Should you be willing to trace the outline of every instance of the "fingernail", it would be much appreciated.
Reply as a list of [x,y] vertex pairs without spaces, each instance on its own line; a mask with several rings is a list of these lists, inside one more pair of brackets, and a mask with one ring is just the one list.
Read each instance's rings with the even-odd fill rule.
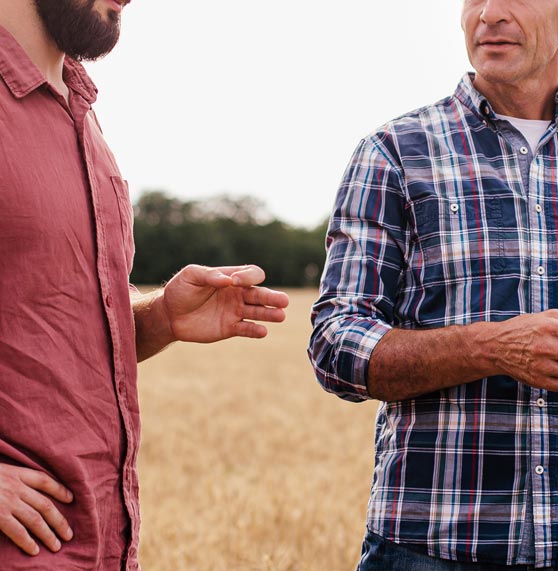
[[54,544],[53,548],[55,551],[59,551],[61,549],[61,545],[60,541],[56,540]]
[[66,532],[66,536],[68,539],[68,541],[72,539],[73,537],[73,532],[71,528],[69,526]]
[[39,548],[36,544],[32,549],[32,555],[35,556],[39,554]]
[[238,276],[234,276],[232,279],[233,285],[240,285],[241,281],[241,280]]

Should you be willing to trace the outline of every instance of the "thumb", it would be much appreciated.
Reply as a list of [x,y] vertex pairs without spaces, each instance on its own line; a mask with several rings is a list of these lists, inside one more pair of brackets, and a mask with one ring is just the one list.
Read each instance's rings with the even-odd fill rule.
[[215,268],[193,264],[187,266],[180,271],[181,279],[194,285],[200,287],[212,287],[217,289],[229,286],[232,284],[232,278],[224,273],[220,268]]

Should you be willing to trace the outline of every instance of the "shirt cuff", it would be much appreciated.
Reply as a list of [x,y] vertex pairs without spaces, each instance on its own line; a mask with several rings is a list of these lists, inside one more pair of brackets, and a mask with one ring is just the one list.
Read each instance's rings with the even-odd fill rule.
[[375,348],[386,333],[392,329],[389,325],[378,319],[360,317],[350,317],[329,326],[329,332],[318,333],[311,344],[310,350],[317,378],[325,390],[333,393],[345,400],[359,402],[372,398],[368,391],[368,373],[369,363]]

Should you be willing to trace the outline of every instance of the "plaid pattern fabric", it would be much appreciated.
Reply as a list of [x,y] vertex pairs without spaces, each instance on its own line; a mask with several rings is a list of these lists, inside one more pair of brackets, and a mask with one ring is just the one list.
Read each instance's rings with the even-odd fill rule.
[[[537,312],[558,306],[557,121],[551,123],[534,156],[523,142],[515,145],[500,131],[489,103],[473,88],[470,76],[465,76],[453,96],[394,120],[360,143],[343,178],[329,228],[327,241],[328,255],[320,292],[312,314],[314,328],[309,351],[317,377],[325,389],[345,399],[359,401],[369,398],[366,387],[368,362],[377,343],[391,327],[415,329],[504,320],[528,312]],[[426,550],[431,556],[462,561],[484,561],[511,565],[525,563],[520,553],[528,492],[533,500],[536,567],[558,565],[558,394],[528,387],[505,376],[486,379],[401,402],[380,404],[376,429],[376,462],[368,515],[368,529],[388,539]]]

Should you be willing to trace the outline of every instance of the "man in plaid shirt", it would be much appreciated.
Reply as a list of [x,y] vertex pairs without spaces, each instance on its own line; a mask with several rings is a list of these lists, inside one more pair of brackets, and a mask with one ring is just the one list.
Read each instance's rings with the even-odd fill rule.
[[341,184],[328,232],[328,256],[319,298],[313,309],[314,330],[309,351],[317,376],[324,388],[350,401],[381,400],[376,427],[376,462],[359,571],[446,571],[558,569],[558,157],[557,107],[558,69],[558,0],[463,0],[462,25],[474,73],[465,76],[451,97],[403,116],[382,127],[359,144]]

